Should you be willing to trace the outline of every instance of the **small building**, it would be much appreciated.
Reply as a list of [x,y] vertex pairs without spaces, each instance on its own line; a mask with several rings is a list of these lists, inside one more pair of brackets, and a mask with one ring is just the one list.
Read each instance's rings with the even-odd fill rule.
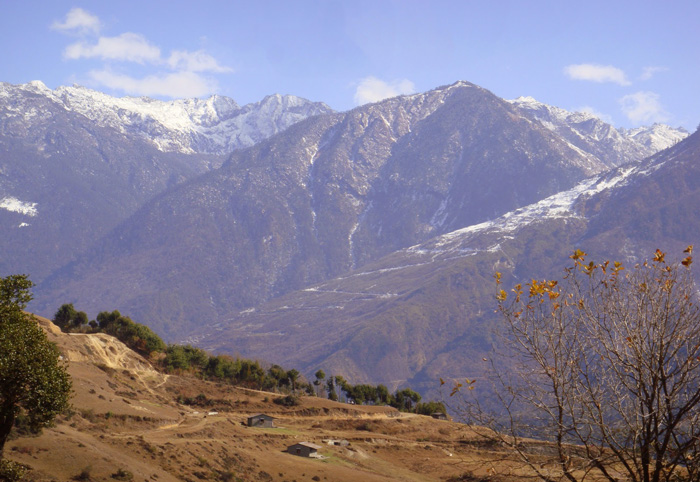
[[264,414],[258,414],[251,416],[247,419],[249,428],[250,427],[274,428],[274,417],[269,416]]
[[291,454],[303,457],[319,457],[317,452],[321,447],[312,443],[308,442],[301,442],[296,444],[292,445],[287,448],[287,452]]
[[440,420],[447,420],[447,416],[445,413],[439,412],[435,412],[431,414],[431,416],[432,418]]

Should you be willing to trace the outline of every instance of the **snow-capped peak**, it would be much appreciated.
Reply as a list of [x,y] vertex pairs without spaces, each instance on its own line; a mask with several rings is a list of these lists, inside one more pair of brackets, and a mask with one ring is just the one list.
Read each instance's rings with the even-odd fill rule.
[[22,91],[41,94],[65,109],[86,116],[98,125],[112,127],[122,132],[139,135],[153,143],[161,150],[189,153],[193,152],[223,154],[238,148],[247,147],[284,129],[309,116],[332,111],[328,106],[292,96],[271,95],[259,102],[241,107],[230,97],[214,95],[206,99],[187,99],[164,101],[143,97],[115,97],[82,86],[60,87],[52,91],[39,80],[16,86],[4,83],[0,84],[0,98],[21,95]]
[[674,128],[664,124],[655,123],[651,126],[647,126],[631,129],[626,131],[629,136],[651,149],[658,151],[662,150],[682,140],[690,134],[683,128]]
[[31,81],[27,84],[29,88],[31,88],[37,91],[45,92],[50,90],[42,81],[38,80],[33,80],[35,81]]
[[630,162],[638,161],[669,147],[688,136],[688,132],[684,129],[660,124],[629,130],[622,128],[618,129],[602,120],[593,114],[586,112],[572,112],[542,103],[531,97],[520,97],[509,102],[524,115],[539,122],[548,129],[555,132],[564,138],[571,144],[583,150],[594,154],[610,167],[617,166]]

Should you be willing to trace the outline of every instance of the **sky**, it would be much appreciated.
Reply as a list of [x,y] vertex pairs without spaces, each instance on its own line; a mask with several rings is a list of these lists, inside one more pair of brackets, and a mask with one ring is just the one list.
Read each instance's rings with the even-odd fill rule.
[[162,99],[205,97],[216,94],[232,97],[241,105],[258,101],[270,93],[290,94],[325,103],[339,112],[396,95],[423,92],[461,80],[472,82],[507,100],[525,96],[572,111],[587,111],[618,127],[630,128],[660,122],[694,131],[700,122],[700,3],[696,0],[653,1],[471,0],[234,0],[222,1],[138,0],[88,1],[40,0],[0,0],[0,39],[5,46],[0,54],[0,81],[19,84],[39,79],[50,88],[78,84],[116,96],[147,96]]

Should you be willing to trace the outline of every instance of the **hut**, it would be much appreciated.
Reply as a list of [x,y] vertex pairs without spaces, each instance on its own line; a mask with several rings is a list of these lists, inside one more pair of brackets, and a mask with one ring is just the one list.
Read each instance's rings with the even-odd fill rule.
[[265,414],[257,414],[247,418],[249,428],[250,427],[255,427],[274,428],[274,418]]
[[322,447],[309,442],[301,442],[296,444],[292,445],[287,448],[287,452],[291,454],[303,457],[318,457],[317,451]]

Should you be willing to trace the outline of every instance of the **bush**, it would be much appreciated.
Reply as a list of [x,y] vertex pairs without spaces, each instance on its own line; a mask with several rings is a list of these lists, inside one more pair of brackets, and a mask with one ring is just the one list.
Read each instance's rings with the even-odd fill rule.
[[425,415],[431,415],[434,413],[438,413],[447,414],[445,405],[442,402],[430,401],[423,403],[418,403],[415,408],[415,413]]
[[149,356],[154,352],[162,352],[166,351],[166,344],[151,329],[144,325],[134,322],[129,318],[121,315],[119,311],[116,310],[112,312],[100,312],[97,316],[97,321],[101,331],[116,337],[130,348],[145,356]]
[[0,459],[0,480],[8,482],[13,482],[18,481],[24,476],[27,471],[26,467],[21,464],[8,460],[4,459]]
[[33,426],[30,419],[25,412],[20,412],[15,419],[14,425],[14,429],[9,438],[12,439],[16,437],[20,437],[35,436],[41,435],[42,431],[42,427]]
[[300,397],[291,394],[284,397],[280,397],[273,400],[274,403],[287,407],[296,406],[300,404]]
[[491,479],[487,477],[476,476],[471,472],[465,472],[458,476],[454,476],[447,479],[447,482],[489,482]]
[[80,481],[90,481],[91,479],[91,475],[92,467],[89,465],[82,469],[80,473],[73,477],[73,480]]
[[111,478],[122,481],[129,481],[133,480],[134,477],[132,473],[126,470],[120,468],[115,473],[111,475]]

